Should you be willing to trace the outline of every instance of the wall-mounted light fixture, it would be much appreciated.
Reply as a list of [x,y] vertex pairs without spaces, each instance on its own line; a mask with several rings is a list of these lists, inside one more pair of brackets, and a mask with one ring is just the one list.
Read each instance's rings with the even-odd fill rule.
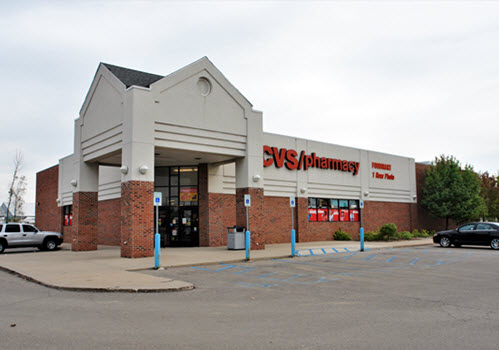
[[253,181],[255,182],[258,182],[261,178],[261,176],[257,174],[258,175],[254,175],[253,177]]
[[367,196],[365,197],[369,196],[369,192],[367,191],[365,191],[364,194],[364,196]]
[[302,193],[305,193],[307,190],[308,189],[304,187],[300,189],[301,194]]
[[418,195],[413,195],[413,200],[416,200],[417,196]]
[[73,187],[76,187],[78,182],[77,181],[76,179],[72,179],[70,183]]
[[124,165],[120,167],[120,172],[125,175],[128,173],[128,166]]
[[[57,203],[60,203],[61,200],[58,198],[56,200]],[[38,204],[39,206],[39,201]]]
[[149,169],[147,165],[143,165],[139,167],[139,171],[141,174],[145,174],[147,173]]

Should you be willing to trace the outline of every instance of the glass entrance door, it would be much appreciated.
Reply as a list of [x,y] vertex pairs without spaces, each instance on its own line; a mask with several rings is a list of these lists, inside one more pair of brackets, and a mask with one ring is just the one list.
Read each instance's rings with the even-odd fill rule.
[[163,206],[159,208],[159,231],[161,238],[161,247],[174,247],[199,246],[199,214],[198,207],[173,207]]
[[159,232],[161,236],[161,247],[199,246],[199,220],[198,197],[198,167],[157,167],[155,170],[155,191],[163,193],[163,206],[159,208]]

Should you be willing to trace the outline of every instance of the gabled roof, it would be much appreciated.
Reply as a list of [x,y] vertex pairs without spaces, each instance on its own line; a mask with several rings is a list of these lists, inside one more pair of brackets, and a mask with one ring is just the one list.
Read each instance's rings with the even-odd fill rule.
[[165,77],[164,76],[143,72],[122,67],[112,65],[105,63],[101,63],[112,73],[128,88],[133,85],[138,86],[145,87],[149,87],[153,83]]

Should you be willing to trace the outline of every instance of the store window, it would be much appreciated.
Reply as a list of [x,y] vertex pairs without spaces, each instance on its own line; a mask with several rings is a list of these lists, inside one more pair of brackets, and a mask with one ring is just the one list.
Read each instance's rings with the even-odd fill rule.
[[309,221],[317,221],[317,207],[316,202],[317,202],[316,198],[308,198],[308,215]]
[[64,218],[63,225],[66,226],[70,226],[72,225],[73,211],[72,205],[68,205],[63,207],[63,220]]
[[356,222],[360,220],[359,204],[359,200],[336,199],[314,198],[308,198],[308,207],[309,221],[328,222],[346,222],[351,221]]
[[162,192],[162,201],[164,206],[176,207],[179,206],[198,206],[198,168],[194,166],[193,167],[186,166],[182,167],[159,167],[155,168],[155,192]]

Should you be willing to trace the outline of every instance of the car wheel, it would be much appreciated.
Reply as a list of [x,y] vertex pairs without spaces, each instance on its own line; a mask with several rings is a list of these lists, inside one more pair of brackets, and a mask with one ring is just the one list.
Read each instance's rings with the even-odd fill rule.
[[499,238],[493,238],[491,241],[490,245],[492,249],[497,250],[499,249]]
[[3,253],[5,249],[5,245],[3,241],[0,240],[0,253]]
[[450,247],[451,243],[449,237],[445,237],[445,236],[440,239],[440,243],[441,247],[448,248],[446,247]]
[[43,247],[43,249],[46,250],[51,251],[56,249],[57,248],[57,244],[55,240],[53,239],[48,239],[44,242]]

